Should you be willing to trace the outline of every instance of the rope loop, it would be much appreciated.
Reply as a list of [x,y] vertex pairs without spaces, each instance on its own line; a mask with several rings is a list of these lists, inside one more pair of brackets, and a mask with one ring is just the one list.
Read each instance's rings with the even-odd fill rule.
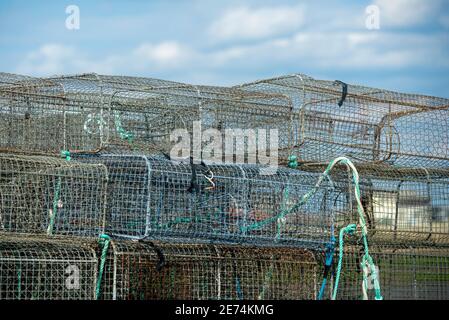
[[335,300],[337,295],[338,287],[341,273],[343,256],[344,252],[344,235],[354,235],[355,232],[357,228],[358,227],[354,224],[349,224],[349,225],[345,227],[340,230],[339,239],[339,258],[337,267],[335,283],[333,292],[332,296],[332,300]]

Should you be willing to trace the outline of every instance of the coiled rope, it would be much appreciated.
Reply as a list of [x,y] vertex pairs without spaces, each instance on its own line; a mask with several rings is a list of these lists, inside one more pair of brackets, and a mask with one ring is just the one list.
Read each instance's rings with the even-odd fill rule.
[[339,239],[339,258],[337,268],[335,281],[334,288],[332,296],[332,300],[335,300],[337,295],[338,288],[340,277],[342,267],[342,263],[344,252],[344,236],[345,234],[352,235],[355,233],[356,229],[357,228],[355,224],[350,224],[340,230]]

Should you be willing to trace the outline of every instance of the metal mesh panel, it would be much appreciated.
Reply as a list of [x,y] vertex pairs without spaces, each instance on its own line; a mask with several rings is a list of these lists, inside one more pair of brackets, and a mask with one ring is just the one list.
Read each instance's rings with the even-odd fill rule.
[[103,281],[102,299],[236,299],[314,299],[316,292],[316,263],[311,253],[300,249],[258,248],[239,246],[173,244],[157,242],[152,244],[126,241],[113,241],[109,256],[106,263]]
[[[429,246],[416,246],[412,247],[397,245],[377,245],[371,245],[370,252],[379,269],[379,275],[383,298],[389,300],[395,299],[406,300],[445,300],[449,299],[449,247]],[[347,246],[345,251],[338,295],[338,299],[361,299],[362,285],[362,271],[360,267],[360,263],[363,253],[360,249],[360,246]]]
[[[170,141],[170,134],[175,129],[185,129],[192,135],[193,121],[200,121],[202,130],[213,128],[220,130],[224,140],[225,129],[235,129],[252,130],[256,134],[267,135],[267,130],[274,129],[278,130],[280,152],[284,157],[290,153],[291,143],[292,108],[290,98],[280,95],[248,92],[222,87],[196,86],[154,79],[123,77],[93,75],[84,75],[59,77],[14,83],[0,87],[0,130],[4,133],[0,142],[0,148],[12,151],[57,154],[62,150],[69,150],[73,152],[97,152],[103,149],[116,153],[130,152],[149,153],[161,151],[169,152],[174,143]],[[255,150],[246,151],[246,156],[255,156]]]
[[29,76],[15,74],[9,73],[0,72],[0,86],[5,85],[13,84],[18,82],[21,81],[29,81],[37,79]]
[[[359,165],[361,198],[363,205],[371,241],[420,242],[429,241],[449,243],[449,170],[441,169],[409,168],[397,168],[381,165]],[[330,176],[339,195],[335,214],[338,228],[345,226],[349,223],[357,223],[358,217],[356,201],[354,197],[354,186],[345,166],[336,166]],[[304,165],[301,169],[323,171],[322,166]]]
[[106,202],[107,178],[107,168],[102,165],[81,163],[48,157],[0,154],[0,230],[30,233],[66,234],[89,236],[97,236],[103,231]]
[[[276,174],[264,175],[260,167],[248,165],[192,165],[188,163],[176,162],[161,158],[132,155],[126,156],[112,155],[90,156],[75,157],[81,161],[104,164],[109,170],[107,231],[113,235],[124,237],[141,238],[146,236],[159,237],[183,237],[191,240],[216,241],[238,241],[288,245],[301,245],[306,247],[321,246],[329,241],[333,218],[333,211],[339,194],[333,192],[329,185],[323,184],[322,188],[304,205],[283,218],[276,218],[280,213],[299,201],[316,183],[318,174],[287,169],[278,169]],[[212,181],[206,178],[213,174]]]
[[361,162],[381,162],[404,166],[418,166],[445,167],[449,166],[449,99],[400,93],[355,85],[348,85],[346,99],[342,99],[342,84],[329,81],[318,80],[299,74],[249,83],[237,87],[252,91],[284,94],[290,96],[299,119],[294,125],[294,141],[299,150],[298,156],[301,161],[312,162],[327,162],[341,155],[349,156]]
[[33,236],[20,236],[2,233],[0,237],[0,300],[22,299],[27,300],[43,300],[56,299],[60,300],[77,299],[87,300],[95,298],[95,288],[97,276],[97,260],[95,250],[91,247],[76,239],[70,238],[55,238],[51,239]]

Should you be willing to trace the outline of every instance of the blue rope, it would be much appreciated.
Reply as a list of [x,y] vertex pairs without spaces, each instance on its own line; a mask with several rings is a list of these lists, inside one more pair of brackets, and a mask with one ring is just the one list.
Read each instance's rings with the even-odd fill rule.
[[235,280],[236,282],[236,288],[237,296],[239,300],[243,300],[243,295],[241,287],[240,280],[238,277],[237,275]]
[[333,234],[333,226],[332,228],[332,234],[330,243],[327,245],[326,254],[325,267],[324,271],[322,284],[318,295],[317,300],[322,300],[327,283],[327,278],[333,262],[334,253],[335,249],[335,242],[336,240]]
[[338,288],[340,277],[342,265],[343,256],[344,252],[343,253],[344,243],[344,236],[345,234],[352,235],[355,233],[357,226],[354,224],[349,224],[349,225],[345,227],[340,230],[339,239],[339,259],[336,273],[336,277],[333,294],[332,295],[332,300],[335,300],[337,295]]

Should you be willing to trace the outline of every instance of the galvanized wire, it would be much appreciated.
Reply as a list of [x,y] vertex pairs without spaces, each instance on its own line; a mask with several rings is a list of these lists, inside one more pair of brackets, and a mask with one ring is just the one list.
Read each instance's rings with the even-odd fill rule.
[[[192,136],[194,121],[200,123],[202,131],[213,128],[219,130],[224,139],[225,129],[236,129],[249,130],[264,137],[269,136],[269,129],[278,129],[280,151],[285,158],[290,153],[291,141],[292,106],[289,98],[281,95],[248,92],[224,87],[197,86],[154,79],[106,76],[89,74],[81,75],[56,77],[16,83],[0,87],[0,112],[2,116],[0,127],[4,134],[4,141],[0,140],[0,149],[16,152],[50,153],[57,154],[62,150],[68,150],[72,152],[97,152],[101,150],[116,153],[152,153],[162,151],[169,152],[175,143],[169,138],[174,129],[184,129]],[[256,156],[256,150],[246,151],[246,157]],[[207,141],[198,142],[204,146]]]
[[447,167],[449,163],[449,99],[412,94],[406,94],[380,89],[348,84],[346,95],[343,89],[346,83],[318,80],[302,74],[286,76],[258,81],[241,85],[236,88],[252,91],[287,95],[292,99],[297,119],[294,123],[294,144],[299,160],[306,162],[327,162],[339,156],[348,156],[360,162],[378,162],[411,167],[423,166],[432,167]]
[[107,204],[107,219],[106,233],[116,236],[137,239],[149,236],[187,239],[191,241],[240,242],[270,245],[293,245],[307,247],[325,246],[330,240],[333,223],[333,213],[339,193],[334,192],[330,183],[325,181],[318,192],[310,198],[308,202],[293,211],[291,215],[256,228],[251,228],[260,222],[277,216],[284,210],[296,203],[316,184],[319,174],[279,168],[275,174],[264,174],[263,168],[253,165],[236,165],[192,164],[188,162],[176,162],[160,157],[151,157],[132,155],[89,155],[74,157],[81,162],[104,164],[108,169],[109,173]]
[[86,300],[94,299],[98,263],[96,253],[92,246],[76,238],[54,238],[38,237],[34,235],[19,235],[0,233],[0,300],[71,300],[75,299]]
[[106,196],[108,173],[106,167],[100,164],[89,164],[50,157],[14,155],[10,154],[0,154],[0,230],[21,233],[34,233],[74,235],[96,237],[103,232],[105,221]]
[[[361,196],[365,212],[370,241],[401,243],[399,242],[414,243],[434,242],[439,243],[449,243],[449,169],[399,168],[383,165],[366,164],[356,166],[359,172]],[[335,192],[340,194],[335,209],[336,226],[339,228],[358,221],[357,209],[354,197],[350,194],[353,188],[352,183],[348,178],[347,168],[339,165],[331,174],[331,178],[334,184]],[[305,171],[320,172],[323,167],[319,165],[305,165],[300,168]]]
[[133,300],[170,299],[202,299],[217,300],[230,299],[234,300],[249,299],[315,299],[317,284],[316,275],[317,267],[313,254],[301,249],[262,248],[239,246],[176,244],[158,242],[147,242],[113,241],[106,265],[101,299]]
[[[427,246],[423,245],[409,246],[391,243],[371,245],[370,251],[379,269],[379,276],[384,299],[391,300],[449,300],[449,246]],[[349,245],[345,249],[338,299],[350,300],[362,298],[362,270],[360,265],[362,253],[360,245]]]

